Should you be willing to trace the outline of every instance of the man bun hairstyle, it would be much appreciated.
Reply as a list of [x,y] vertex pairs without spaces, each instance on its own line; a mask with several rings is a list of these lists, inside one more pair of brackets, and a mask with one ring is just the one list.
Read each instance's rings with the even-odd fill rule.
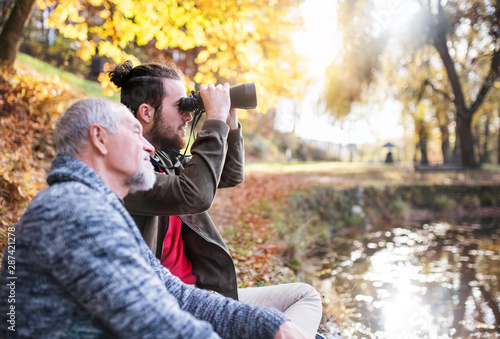
[[133,69],[133,65],[131,61],[129,60],[115,67],[115,69],[110,72],[109,75],[111,82],[113,83],[119,88],[123,87],[124,84],[130,79],[131,75],[131,70]]
[[144,64],[134,67],[132,61],[129,60],[115,67],[109,74],[110,80],[119,88],[121,88],[121,102],[126,106],[136,115],[140,105],[144,103],[148,104],[158,112],[161,108],[162,100],[168,94],[163,82],[164,79],[183,80],[183,72],[173,63],[164,63],[166,64],[154,63]]

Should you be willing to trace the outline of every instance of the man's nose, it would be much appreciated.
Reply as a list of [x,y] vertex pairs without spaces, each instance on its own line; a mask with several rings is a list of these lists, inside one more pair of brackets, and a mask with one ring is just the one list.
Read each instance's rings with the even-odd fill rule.
[[192,120],[192,113],[189,111],[184,111],[182,114],[182,120],[188,122]]
[[143,141],[143,149],[147,152],[152,156],[154,156],[155,150],[154,146],[151,144],[149,142],[146,138],[142,137]]

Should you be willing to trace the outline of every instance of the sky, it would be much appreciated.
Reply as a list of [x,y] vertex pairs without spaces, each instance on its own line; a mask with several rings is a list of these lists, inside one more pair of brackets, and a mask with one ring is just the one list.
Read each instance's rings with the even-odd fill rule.
[[[387,102],[383,104],[360,107],[355,111],[349,119],[342,124],[335,121],[325,113],[323,109],[317,105],[324,88],[324,76],[326,68],[338,54],[342,46],[341,36],[337,26],[337,0],[307,0],[300,6],[305,25],[305,31],[298,33],[293,38],[298,51],[310,59],[309,71],[314,85],[307,89],[306,98],[301,106],[296,110],[297,120],[292,117],[294,109],[291,102],[284,101],[278,111],[277,127],[285,131],[290,130],[295,126],[295,133],[302,138],[319,140],[342,144],[358,144],[375,143],[383,141],[394,141],[404,136],[404,129],[399,123],[401,115],[401,105],[395,102]],[[397,27],[398,23],[403,25],[413,10],[407,5],[401,5],[400,0],[378,0],[380,7],[373,13],[374,23],[373,31],[385,29],[390,24]]]

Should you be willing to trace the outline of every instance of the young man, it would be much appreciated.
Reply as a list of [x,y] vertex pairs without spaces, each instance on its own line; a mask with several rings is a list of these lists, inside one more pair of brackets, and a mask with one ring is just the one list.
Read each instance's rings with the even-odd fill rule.
[[238,289],[234,263],[224,242],[207,212],[213,201],[217,188],[234,187],[243,181],[244,153],[242,133],[235,108],[230,110],[229,85],[200,85],[200,92],[206,112],[206,120],[191,148],[192,157],[186,159],[178,152],[186,146],[185,135],[188,122],[192,119],[191,112],[182,111],[179,107],[180,100],[186,96],[182,72],[174,65],[146,64],[135,67],[129,61],[116,67],[110,74],[111,81],[121,89],[121,102],[130,108],[143,127],[145,137],[157,150],[152,161],[155,165],[157,181],[152,190],[128,195],[125,199],[125,205],[133,217],[152,251],[171,272],[185,282],[199,287],[216,291],[222,294],[251,304],[271,306],[279,309],[308,332],[315,333],[321,320],[322,310],[320,296],[312,286],[302,283],[297,283],[263,287]]
[[161,265],[148,248],[123,204],[123,197],[130,192],[153,187],[155,176],[148,157],[155,149],[142,137],[142,127],[125,106],[106,99],[84,99],[71,106],[57,123],[55,137],[58,153],[47,179],[50,187],[35,197],[11,235],[3,260],[0,281],[0,338],[220,338],[307,338],[307,334],[288,320],[282,313],[267,307],[253,307],[216,294],[186,285]]

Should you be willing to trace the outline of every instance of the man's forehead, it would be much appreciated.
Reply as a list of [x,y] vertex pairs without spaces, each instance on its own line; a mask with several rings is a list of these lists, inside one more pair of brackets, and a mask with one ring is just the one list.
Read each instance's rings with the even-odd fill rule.
[[176,95],[185,96],[186,94],[186,87],[185,87],[183,82],[182,81],[177,79],[163,78],[165,89],[168,95],[174,94],[172,93],[173,91]]

